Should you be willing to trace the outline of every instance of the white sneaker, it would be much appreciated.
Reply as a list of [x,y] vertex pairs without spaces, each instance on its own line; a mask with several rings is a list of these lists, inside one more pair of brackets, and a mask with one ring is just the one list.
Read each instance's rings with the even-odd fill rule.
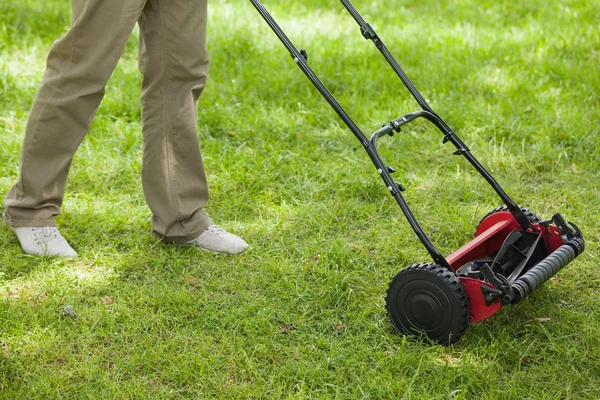
[[26,254],[37,255],[52,257],[59,256],[61,257],[72,258],[79,256],[60,233],[56,227],[52,226],[46,226],[44,227],[13,227],[12,229],[16,234],[23,250]]
[[243,239],[220,228],[216,225],[210,225],[200,236],[188,243],[207,251],[233,255],[242,253],[247,249],[248,245]]

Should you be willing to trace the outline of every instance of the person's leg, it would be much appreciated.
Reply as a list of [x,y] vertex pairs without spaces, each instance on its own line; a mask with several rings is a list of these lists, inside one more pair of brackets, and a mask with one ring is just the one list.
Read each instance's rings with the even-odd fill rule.
[[[196,127],[198,99],[206,83],[209,65],[208,53],[206,45],[207,0],[148,0],[140,18],[140,70],[144,76],[142,90],[142,111],[144,144],[142,178],[145,197],[153,214],[152,221],[153,233],[165,241],[179,243],[193,243],[205,249],[229,253],[239,253],[247,247],[246,243],[236,236],[218,229],[203,209],[210,197]],[[197,241],[201,235],[203,240]]]
[[16,184],[10,190],[5,199],[5,220],[11,227],[28,226],[55,226],[54,217],[60,213],[67,176],[73,156],[90,126],[93,117],[103,96],[106,83],[114,69],[141,11],[144,0],[73,0],[73,24],[68,33],[56,41],[49,53],[46,71],[29,116],[21,155],[19,176]]
[[21,152],[19,177],[16,183],[9,191],[4,200],[5,210],[3,216],[7,224],[14,228],[55,226],[54,217],[59,214],[63,199],[67,176],[75,152],[86,133],[103,96],[105,85],[114,69],[144,5],[145,0],[72,0],[73,24],[69,32],[55,42],[49,53],[45,75],[32,107],[27,124],[24,142]]
[[210,197],[196,129],[197,102],[206,82],[209,64],[206,43],[207,0],[148,0],[140,18],[140,70],[143,74],[142,95],[142,112],[144,145],[143,154],[142,179],[146,200],[153,214],[152,221],[153,233],[168,241],[184,243],[193,239],[213,223],[203,209]]

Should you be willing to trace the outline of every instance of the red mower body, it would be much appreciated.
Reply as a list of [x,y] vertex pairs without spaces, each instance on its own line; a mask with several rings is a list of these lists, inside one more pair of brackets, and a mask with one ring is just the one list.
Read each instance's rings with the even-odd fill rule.
[[[476,259],[491,258],[498,252],[511,232],[523,229],[513,215],[507,211],[501,211],[490,215],[482,220],[475,232],[475,238],[450,255],[446,257],[447,262],[455,272],[465,264]],[[461,276],[459,278],[469,296],[471,308],[470,323],[478,322],[489,317],[499,310],[502,306],[499,298],[494,300],[490,305],[486,304],[482,290],[482,285],[497,289],[491,284],[478,279]],[[563,238],[557,226],[542,226],[538,223],[531,224],[536,232],[542,235],[548,255],[564,244]]]

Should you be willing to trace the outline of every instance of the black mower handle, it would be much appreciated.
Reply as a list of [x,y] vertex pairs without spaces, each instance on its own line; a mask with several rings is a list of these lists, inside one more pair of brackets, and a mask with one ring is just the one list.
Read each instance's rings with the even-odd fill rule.
[[341,0],[343,5],[359,25],[363,36],[374,43],[422,109],[397,118],[374,133],[370,141],[308,65],[308,57],[306,51],[297,49],[259,0],[249,0],[287,49],[298,66],[361,143],[372,161],[391,194],[397,201],[409,223],[435,262],[440,265],[450,268],[447,261],[435,247],[421,227],[401,193],[405,189],[402,185],[394,181],[390,174],[394,169],[385,164],[378,153],[376,143],[377,139],[385,133],[393,134],[393,131],[400,131],[400,126],[419,118],[425,118],[435,125],[444,135],[444,143],[450,141],[457,149],[454,154],[464,156],[473,167],[477,170],[496,192],[524,230],[533,230],[533,226],[517,204],[513,201],[492,176],[471,153],[469,149],[456,134],[429,105],[403,70],[374,30],[362,17],[349,0]]

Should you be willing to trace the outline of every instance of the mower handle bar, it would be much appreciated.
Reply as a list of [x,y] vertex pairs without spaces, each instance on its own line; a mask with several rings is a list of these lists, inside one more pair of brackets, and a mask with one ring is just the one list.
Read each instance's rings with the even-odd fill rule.
[[286,48],[297,65],[326,100],[363,146],[392,195],[396,200],[414,231],[435,262],[440,265],[449,267],[448,261],[438,251],[420,226],[401,193],[405,188],[393,180],[391,176],[392,168],[385,165],[378,153],[376,143],[378,138],[386,133],[391,135],[395,131],[399,132],[401,126],[418,118],[425,118],[434,124],[444,135],[444,143],[450,141],[457,149],[454,154],[464,156],[492,187],[524,230],[533,229],[532,225],[520,208],[508,195],[491,175],[471,153],[468,148],[445,122],[434,112],[370,25],[361,16],[349,0],[340,0],[347,10],[359,25],[364,38],[372,41],[385,58],[422,109],[402,116],[392,121],[375,132],[369,140],[327,88],[308,65],[306,51],[298,50],[259,0],[249,0]]

